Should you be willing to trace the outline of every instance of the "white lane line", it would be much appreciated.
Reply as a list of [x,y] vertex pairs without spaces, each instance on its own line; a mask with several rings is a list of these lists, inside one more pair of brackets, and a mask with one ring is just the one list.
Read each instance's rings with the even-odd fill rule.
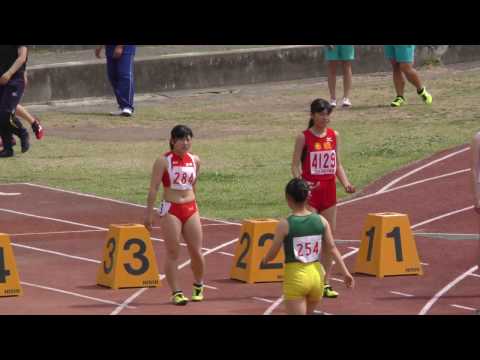
[[465,306],[453,304],[452,304],[449,306],[462,309],[467,310],[473,311],[477,311],[478,309],[473,308]]
[[101,227],[100,227],[89,225],[79,223],[66,220],[48,217],[31,214],[7,209],[0,208],[0,211],[11,213],[17,215],[21,215],[29,217],[37,218],[38,219],[49,220],[66,224],[73,225],[90,228],[92,229],[106,231],[104,230],[109,230]]
[[67,231],[49,232],[29,233],[27,233],[9,234],[10,236],[14,236],[18,237],[25,236],[44,235],[48,235],[67,234],[81,233],[100,232],[104,232],[108,230],[73,230],[71,231]]
[[473,273],[468,276],[470,276],[480,278],[480,275],[478,274]]
[[440,233],[425,233],[415,232],[415,236],[432,238],[432,239],[453,240],[453,241],[458,240],[479,240],[480,236],[477,234],[462,234]]
[[407,297],[414,297],[414,295],[400,292],[394,291],[390,291],[391,294]]
[[425,183],[423,182],[435,180],[449,176],[456,175],[456,174],[465,172],[467,171],[463,170],[461,171],[443,175],[436,177],[431,178],[424,180],[418,181],[400,186],[390,189],[386,190],[382,192],[378,192],[360,197],[345,201],[338,203],[337,207],[338,206],[342,206],[360,201],[361,200],[367,199],[380,196],[386,194],[393,192],[394,192],[420,184]]
[[[100,231],[109,231],[109,229],[91,225],[69,221],[67,220],[55,218],[41,216],[28,213],[20,212],[7,209],[0,208],[0,211],[3,211],[8,213],[12,213],[17,215],[21,215],[45,220],[49,220],[62,223],[73,225],[90,228],[93,229]],[[162,239],[157,238],[153,237],[150,237],[152,241],[163,242],[165,241]],[[186,247],[187,245],[188,244],[182,243],[179,245]]]
[[453,153],[452,153],[441,158],[430,162],[407,173],[399,177],[393,181],[388,184],[378,191],[378,193],[382,193],[388,190],[393,186],[404,179],[425,169],[433,165],[460,154],[470,150],[470,147],[469,147]]
[[[97,298],[84,295],[81,294],[68,291],[49,287],[31,283],[22,281],[21,284],[27,286],[38,288],[50,291],[56,292],[73,296],[86,299],[91,300],[102,303],[113,305],[119,305],[118,303],[113,301]],[[130,307],[131,309],[135,308],[137,307],[131,306]]]
[[273,303],[275,301],[267,299],[258,297],[253,297],[252,299],[263,302],[269,303]]
[[230,253],[224,252],[217,252],[220,254],[231,257],[234,257],[235,255]]
[[0,192],[0,196],[18,196],[23,194],[20,193],[8,193]]
[[452,288],[462,281],[468,276],[469,276],[478,270],[478,266],[474,266],[448,284],[433,296],[421,310],[418,315],[424,315],[428,313],[428,312],[431,308],[440,298],[442,296],[446,293]]
[[[146,206],[127,202],[98,196],[94,195],[77,192],[60,189],[47,186],[30,183],[19,183],[15,185],[26,185],[45,189],[53,191],[61,192],[90,198],[126,205],[128,205],[140,208],[146,208]],[[224,224],[241,226],[242,224],[215,219],[211,219],[202,217],[201,219],[220,223]]]
[[343,283],[345,282],[344,280],[332,277],[329,278],[331,279],[329,280]]
[[95,263],[99,264],[103,263],[100,261],[88,258],[70,255],[65,253],[43,249],[15,243],[12,242],[11,245],[15,247],[41,252],[64,257],[83,261]]
[[394,188],[394,189],[398,189],[406,187],[409,187],[421,184],[428,182],[437,180],[457,175],[470,172],[472,170],[470,169],[464,169],[462,170],[456,171],[449,173],[432,177],[423,179]]
[[421,262],[420,264],[423,266],[429,266],[430,264],[429,263],[425,263]]
[[[145,289],[141,289],[135,293],[127,299],[110,314],[111,315],[117,315],[129,304],[139,296],[149,289],[147,288],[143,288]],[[225,247],[227,247],[237,242],[238,242],[238,238],[232,240],[222,244],[204,253],[203,256],[207,256],[212,253],[216,252],[221,249]],[[181,264],[178,268],[179,270],[183,269],[191,263],[191,259]],[[165,277],[166,276],[162,274],[161,276],[160,274],[160,278],[162,281]]]
[[208,289],[214,290],[218,290],[218,288],[205,284],[204,283],[204,287]]
[[283,294],[281,297],[274,302],[272,304],[264,313],[263,315],[271,315],[274,310],[282,303],[284,299]]
[[[274,310],[282,303],[284,299],[282,295],[278,300],[277,300],[265,311],[263,315],[271,315]],[[359,251],[359,249],[350,247],[350,249],[354,249],[352,251],[342,256],[342,259],[346,260],[345,259],[353,255]]]
[[450,216],[458,214],[463,212],[468,211],[473,209],[473,206],[468,207],[463,209],[453,211],[425,221],[412,226],[412,230],[418,227],[437,221]]
[[362,241],[360,240],[340,240],[336,239],[335,242],[336,243],[340,244],[347,243],[359,243]]

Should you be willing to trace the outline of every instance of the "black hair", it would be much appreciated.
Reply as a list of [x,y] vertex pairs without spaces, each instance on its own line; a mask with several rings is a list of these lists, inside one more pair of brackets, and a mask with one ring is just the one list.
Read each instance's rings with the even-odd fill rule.
[[[327,111],[329,115],[333,110],[333,108],[329,102],[323,99],[319,98],[319,99],[314,100],[311,105],[311,114],[320,113]],[[313,117],[311,115],[308,127],[308,129],[312,128],[314,125]]]
[[184,139],[188,137],[193,138],[193,132],[188,126],[182,125],[177,125],[172,129],[171,133],[170,146],[171,150],[173,150],[173,144],[179,139]]
[[303,203],[307,200],[309,193],[310,190],[308,185],[305,181],[301,179],[295,178],[290,181],[287,185],[285,191],[286,195],[290,196],[295,202],[299,204]]

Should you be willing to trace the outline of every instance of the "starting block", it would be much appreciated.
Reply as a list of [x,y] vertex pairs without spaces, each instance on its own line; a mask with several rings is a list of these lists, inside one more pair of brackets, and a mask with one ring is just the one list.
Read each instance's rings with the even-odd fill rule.
[[133,225],[111,225],[104,250],[103,261],[97,273],[97,284],[114,289],[129,288],[161,287],[156,259],[149,233],[143,225]]
[[9,235],[5,234],[0,234],[0,297],[5,297],[18,296],[22,295],[22,289],[20,283],[18,272],[16,267],[16,263],[12,247],[10,241]]
[[251,284],[265,282],[282,282],[284,274],[284,250],[282,248],[277,257],[271,263],[265,264],[261,264],[262,260],[271,247],[278,221],[270,219],[264,220],[245,220],[242,226],[239,240],[235,252],[234,261],[232,266],[230,275],[231,279],[238,280]]
[[366,223],[362,237],[361,247],[356,260],[355,272],[372,275],[382,278],[386,276],[411,275],[423,275],[423,271],[420,262],[415,241],[408,216],[404,214],[392,213],[381,213],[377,214],[369,214]]

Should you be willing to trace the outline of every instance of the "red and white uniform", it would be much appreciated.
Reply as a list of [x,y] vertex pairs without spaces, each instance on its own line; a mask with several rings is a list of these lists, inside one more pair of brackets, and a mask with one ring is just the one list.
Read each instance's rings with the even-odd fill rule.
[[[173,152],[168,152],[165,156],[168,166],[163,175],[162,180],[164,188],[170,188],[176,190],[184,191],[193,190],[193,187],[197,179],[197,167],[192,155],[188,153],[182,158]],[[168,213],[176,217],[184,224],[198,211],[198,208],[195,200],[191,202],[183,204],[179,204],[163,201],[159,210],[160,216],[164,216]]]
[[188,153],[182,158],[173,152],[170,152],[165,155],[168,165],[168,167],[163,175],[162,181],[165,188],[170,188],[176,190],[192,190],[196,181],[197,171],[196,164],[192,155]]
[[303,133],[305,138],[305,149],[306,155],[302,164],[302,178],[310,183],[312,191],[309,200],[309,204],[319,212],[321,212],[337,204],[336,190],[337,154],[337,139],[334,129],[327,128],[325,137],[318,137],[308,130]]

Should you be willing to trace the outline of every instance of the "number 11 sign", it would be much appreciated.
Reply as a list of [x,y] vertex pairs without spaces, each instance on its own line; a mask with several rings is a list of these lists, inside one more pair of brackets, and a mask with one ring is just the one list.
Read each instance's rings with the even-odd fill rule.
[[414,237],[411,228],[408,216],[403,214],[393,213],[381,213],[379,214],[369,214],[362,236],[361,247],[356,260],[355,272],[373,275],[382,278],[386,276],[407,275],[424,275],[420,262]]

